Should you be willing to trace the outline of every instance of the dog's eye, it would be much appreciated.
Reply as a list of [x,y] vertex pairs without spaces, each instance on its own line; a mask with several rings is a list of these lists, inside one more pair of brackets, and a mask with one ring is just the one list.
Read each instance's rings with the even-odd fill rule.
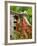
[[14,16],[14,19],[18,19],[18,16]]

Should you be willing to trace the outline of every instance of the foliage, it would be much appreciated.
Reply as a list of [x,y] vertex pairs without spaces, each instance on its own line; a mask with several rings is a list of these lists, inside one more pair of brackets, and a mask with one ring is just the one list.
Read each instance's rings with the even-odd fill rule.
[[30,24],[32,25],[32,16],[28,16],[30,15],[26,16]]
[[32,15],[32,7],[23,7],[15,6],[11,6],[10,9],[11,10],[19,13],[22,12],[26,11],[28,15]]

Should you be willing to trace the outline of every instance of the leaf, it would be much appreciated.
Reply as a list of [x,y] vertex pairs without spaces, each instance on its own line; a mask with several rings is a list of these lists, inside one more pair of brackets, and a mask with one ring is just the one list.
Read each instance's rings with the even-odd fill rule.
[[30,15],[26,16],[30,24],[32,25],[32,16],[28,16]]
[[29,8],[27,11],[28,15],[30,15],[31,17],[32,13],[32,8]]

